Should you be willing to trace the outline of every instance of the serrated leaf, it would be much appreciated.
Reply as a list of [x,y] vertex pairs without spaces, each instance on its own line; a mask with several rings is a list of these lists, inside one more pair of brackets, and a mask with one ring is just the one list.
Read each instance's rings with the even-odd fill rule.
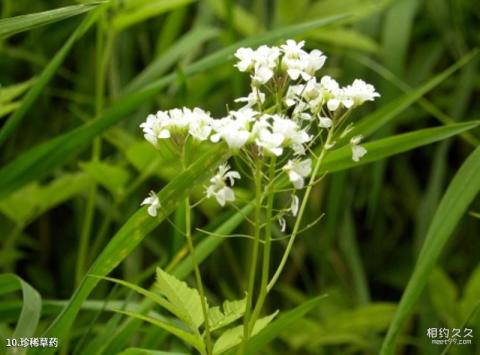
[[197,290],[189,287],[186,283],[167,273],[158,267],[156,273],[157,277],[153,290],[158,291],[162,294],[169,300],[171,304],[178,308],[182,313],[181,319],[185,321],[192,329],[197,330],[204,321],[204,317],[202,311],[201,299]]
[[155,293],[145,289],[141,287],[126,281],[119,279],[108,277],[103,277],[95,275],[89,275],[89,276],[113,282],[120,285],[127,287],[151,300],[160,306],[164,308],[170,312],[178,317],[178,315],[180,312],[177,308],[164,298]]
[[[217,355],[221,354],[230,349],[238,345],[242,340],[244,332],[244,327],[241,325],[236,327],[228,329],[219,337],[215,343],[213,350],[213,354]],[[278,313],[278,310],[276,312],[268,316],[261,318],[256,321],[252,331],[251,336],[255,335],[267,326],[275,317]]]
[[222,305],[222,309],[218,306],[210,308],[208,312],[208,319],[211,331],[221,328],[233,322],[238,319],[244,314],[246,307],[246,298],[240,300],[230,301],[226,300]]

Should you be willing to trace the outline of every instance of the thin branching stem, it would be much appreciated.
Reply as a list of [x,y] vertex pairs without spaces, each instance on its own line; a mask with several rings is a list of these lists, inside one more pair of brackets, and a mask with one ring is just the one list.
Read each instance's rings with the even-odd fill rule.
[[[262,272],[260,288],[260,292],[251,318],[249,322],[249,334],[253,329],[254,325],[260,314],[268,292],[267,287],[269,275],[271,246],[272,225],[273,221],[272,218],[273,203],[275,194],[271,191],[267,191],[266,222],[265,226],[263,255]],[[273,181],[275,176],[276,157],[274,155],[271,159],[269,169],[269,181]]]
[[328,147],[333,137],[334,127],[332,126],[329,131],[326,141],[322,148],[321,152],[316,162],[307,186],[305,192],[298,214],[293,230],[285,251],[283,255],[280,263],[272,278],[267,286],[267,293],[271,290],[277,281],[282,272],[292,248],[293,245],[296,238],[299,233],[301,223],[311,191],[314,185],[315,180],[327,150],[325,147]]
[[256,272],[261,230],[261,215],[262,193],[262,176],[261,172],[262,166],[262,160],[258,157],[255,164],[254,178],[255,176],[255,216],[254,239],[251,256],[250,265],[247,293],[246,309],[244,319],[244,336],[241,347],[239,349],[240,355],[244,352],[247,339],[249,338],[249,324],[251,315]]

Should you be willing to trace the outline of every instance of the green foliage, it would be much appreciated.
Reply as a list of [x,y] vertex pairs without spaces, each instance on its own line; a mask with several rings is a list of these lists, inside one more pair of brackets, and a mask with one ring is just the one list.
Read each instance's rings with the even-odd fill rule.
[[[0,274],[0,295],[3,295],[21,288],[22,294],[22,309],[13,334],[9,335],[11,338],[32,337],[37,327],[40,318],[42,305],[41,297],[35,289],[33,288],[21,278],[13,274]],[[0,348],[5,351],[5,343],[1,343]],[[7,353],[18,353],[10,349],[9,348]]]
[[59,21],[90,11],[99,5],[99,2],[79,5],[69,6],[52,10],[10,18],[0,19],[0,38],[10,36],[14,34],[30,30],[42,26]]
[[402,324],[409,314],[423,289],[434,266],[451,234],[468,207],[480,190],[480,148],[477,148],[469,157],[460,168],[450,184],[438,207],[431,223],[421,250],[418,259],[417,263],[403,295],[382,347],[382,354],[392,354],[393,352],[395,338],[399,332]]
[[[60,348],[9,349],[10,353],[47,354],[187,354],[207,352],[205,322],[193,276],[193,259],[185,240],[185,197],[190,198],[193,242],[209,302],[208,317],[215,354],[236,354],[244,345],[246,354],[440,354],[467,355],[480,353],[477,337],[480,323],[479,206],[479,106],[477,6],[475,1],[305,0],[252,1],[134,0],[86,1],[0,1],[0,338],[59,337]],[[245,289],[251,257],[253,189],[243,177],[235,186],[238,203],[222,211],[212,199],[204,200],[205,185],[219,164],[229,157],[220,150],[199,146],[188,150],[192,164],[185,172],[172,147],[164,143],[156,150],[144,140],[138,127],[148,113],[178,107],[203,107],[215,117],[225,116],[227,102],[248,92],[248,78],[233,69],[236,48],[280,43],[289,38],[306,41],[306,47],[323,51],[329,57],[321,75],[337,76],[343,84],[358,77],[374,84],[382,97],[355,115],[358,123],[327,152],[305,213],[305,220],[284,271],[269,294],[253,328],[254,335],[243,345],[244,328],[240,325],[246,309]],[[473,328],[475,337],[472,345],[437,347],[424,335],[428,327]],[[286,233],[273,223],[270,270],[277,267],[288,240],[292,217],[286,216]],[[161,204],[157,218],[151,218],[140,204],[150,190],[157,191]],[[361,133],[368,153],[357,164],[351,160],[350,138]],[[80,244],[88,215],[92,216],[82,259]],[[287,194],[273,206],[274,214],[291,205]],[[274,185],[279,190],[287,186],[286,175]],[[74,268],[80,258],[85,267]],[[2,341],[0,353],[8,353]]]

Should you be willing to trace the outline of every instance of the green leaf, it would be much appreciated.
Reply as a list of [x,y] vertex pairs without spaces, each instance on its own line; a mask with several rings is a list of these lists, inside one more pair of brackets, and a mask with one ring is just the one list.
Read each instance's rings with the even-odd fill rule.
[[12,103],[4,104],[0,103],[0,118],[4,117],[8,115],[17,109],[20,105],[20,103],[18,102],[14,102]]
[[114,196],[121,194],[124,190],[126,185],[130,179],[130,175],[127,170],[119,166],[111,164],[101,161],[88,161],[90,162],[80,163],[80,166],[93,178],[100,184],[109,190]]
[[424,129],[393,136],[363,144],[368,152],[359,162],[354,162],[351,157],[351,149],[349,145],[343,147],[328,153],[320,169],[320,173],[331,172],[347,169],[380,160],[390,156],[441,140],[445,139],[476,127],[479,124],[476,120],[471,122],[454,124],[450,125]]
[[214,307],[210,307],[208,313],[208,319],[211,332],[212,331],[219,329],[235,321],[241,317],[244,313],[246,308],[246,298],[240,300],[231,301],[225,300],[222,306],[222,310],[219,306]]
[[170,333],[176,336],[197,349],[200,353],[204,353],[205,346],[203,340],[200,335],[190,333],[174,325],[139,313],[117,310],[117,312],[122,314],[142,320],[150,323],[161,328]]
[[[142,90],[123,97],[94,120],[86,124],[27,151],[22,154],[14,161],[0,169],[0,199],[22,186],[33,180],[44,177],[52,170],[60,166],[86,148],[94,138],[118,122],[125,118],[142,104],[155,96],[167,85],[176,80],[176,74],[171,74],[158,80]],[[204,71],[228,60],[237,48],[271,43],[282,38],[294,36],[337,21],[347,16],[336,16],[301,24],[280,28],[267,33],[240,41],[230,46],[220,50],[186,67],[183,73],[188,76]],[[0,133],[0,141],[3,129]]]
[[[244,329],[243,325],[239,325],[239,326],[232,328],[226,330],[217,340],[214,345],[213,352],[214,355],[218,355],[223,353],[228,350],[238,345],[242,341]],[[270,323],[275,317],[278,313],[278,310],[276,312],[268,316],[261,318],[256,321],[251,334],[252,336],[258,333]]]
[[386,336],[381,349],[381,354],[385,355],[394,354],[395,340],[399,333],[405,320],[421,294],[427,281],[443,249],[454,229],[472,201],[478,193],[480,189],[480,146],[467,158],[455,175],[448,187],[437,209],[429,228],[423,245],[412,275],[409,280]]
[[0,87],[0,104],[3,104],[8,103],[12,101],[16,98],[23,94],[24,92],[30,88],[34,81],[33,77],[32,79],[16,84],[13,85]]
[[[225,20],[227,20],[229,15],[228,12],[230,11],[232,12],[231,16],[233,21],[233,27],[240,33],[247,36],[254,36],[264,30],[262,26],[258,22],[257,18],[240,6],[233,2],[229,4],[223,0],[207,0],[207,2],[212,9],[216,14],[216,15]],[[231,10],[228,9],[227,6],[232,6]]]
[[247,343],[246,350],[246,354],[258,354],[264,346],[274,339],[291,326],[298,320],[316,308],[319,304],[327,295],[321,295],[305,302],[293,309],[283,314],[255,336],[249,339]]
[[348,134],[340,141],[345,142],[352,137],[360,134],[366,137],[374,133],[379,129],[384,126],[419,99],[438,85],[471,60],[477,55],[478,51],[473,51],[466,55],[450,67],[439,74],[420,87],[384,105],[379,109],[360,120]]
[[[0,294],[11,292],[18,289],[22,289],[22,294],[23,300],[21,312],[14,332],[12,336],[13,338],[32,337],[36,329],[40,318],[42,305],[41,298],[37,291],[33,288],[21,278],[13,274],[0,274]],[[0,345],[3,347],[4,343]]]
[[[467,282],[464,291],[463,296],[460,303],[461,313],[462,318],[465,318],[472,313],[476,307],[478,307],[480,303],[480,265],[475,268]],[[480,320],[480,316],[477,315],[476,319]],[[475,324],[475,321],[471,322]]]
[[431,302],[436,312],[445,323],[448,326],[453,328],[458,325],[459,320],[458,297],[458,291],[456,286],[453,282],[443,270],[439,268],[435,268],[431,274],[428,285]]
[[156,274],[157,278],[153,287],[156,292],[158,291],[166,297],[170,302],[173,305],[183,313],[182,320],[184,320],[191,329],[196,330],[203,324],[204,320],[201,303],[201,298],[197,290],[189,287],[184,281],[181,281],[157,267]]
[[121,31],[137,23],[142,22],[149,18],[157,16],[161,14],[189,4],[197,0],[151,0],[147,2],[137,2],[138,6],[127,6],[125,11],[121,12],[115,16],[112,22],[113,28],[117,31]]
[[86,190],[88,186],[92,183],[92,179],[85,173],[76,173],[74,174],[66,174],[56,179],[45,185],[40,185],[33,183],[15,192],[15,193],[0,201],[0,211],[7,216],[18,225],[25,225],[50,209],[62,203],[76,195]]
[[[180,202],[191,192],[192,188],[201,183],[213,175],[217,166],[226,159],[225,146],[221,145],[213,148],[197,160],[185,171],[180,174],[160,191],[158,196],[162,206],[157,217],[152,219],[147,213],[147,207],[143,207],[133,214],[113,237],[89,269],[88,274],[92,275],[105,276],[123,261],[135,247],[139,245],[144,238],[175,209]],[[99,278],[85,277],[67,305],[54,321],[44,334],[47,337],[57,337],[61,344],[86,299],[99,282]],[[30,349],[31,353],[51,354],[56,350],[52,348],[38,349]]]
[[76,41],[82,37],[95,22],[99,14],[105,7],[102,8],[88,15],[69,38],[62,47],[51,60],[23,98],[20,105],[7,121],[0,131],[0,146],[4,143],[7,138],[14,132],[28,111],[47,85],[63,62],[67,55],[70,51]]
[[5,37],[32,29],[38,27],[59,21],[74,16],[78,15],[91,10],[98,6],[100,3],[92,3],[80,5],[76,5],[59,8],[53,10],[8,18],[0,19],[0,38]]
[[351,48],[361,50],[365,52],[376,53],[380,51],[379,45],[369,37],[357,31],[343,28],[334,28],[330,29],[323,29],[312,32],[309,37],[322,43],[326,43],[338,47]]
[[180,320],[182,315],[181,310],[161,296],[154,292],[147,290],[132,283],[119,279],[108,277],[103,277],[95,275],[89,275],[89,276],[104,280],[110,281],[128,288],[144,296],[178,317]]
[[165,53],[163,53],[154,60],[124,88],[124,93],[130,93],[139,90],[157,79],[169,69],[173,65],[194,49],[210,39],[218,35],[219,31],[213,28],[202,28],[193,29],[175,42]]

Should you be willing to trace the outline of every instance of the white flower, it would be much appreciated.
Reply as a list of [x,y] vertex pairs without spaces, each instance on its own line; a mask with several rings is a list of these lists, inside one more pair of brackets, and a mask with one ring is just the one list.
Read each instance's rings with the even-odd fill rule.
[[314,50],[309,53],[303,50],[304,41],[297,43],[292,40],[287,40],[286,44],[282,45],[281,48],[284,54],[282,61],[282,69],[286,71],[289,76],[292,80],[297,80],[300,76],[304,80],[309,80],[314,76],[316,71],[320,69],[324,64],[326,57],[318,50]]
[[319,127],[324,128],[329,128],[331,127],[333,123],[331,119],[327,117],[323,117],[319,115],[318,114],[319,123]]
[[311,136],[310,136],[303,130],[298,126],[297,122],[287,118],[277,115],[273,115],[273,121],[272,132],[279,135],[283,136],[283,146],[290,146],[298,156],[305,153],[303,144],[311,140]]
[[278,222],[280,226],[281,231],[284,232],[285,232],[286,228],[286,220],[282,217],[281,216],[278,220]]
[[342,90],[337,82],[329,76],[325,76],[321,78],[320,84],[324,91],[324,99],[327,104],[327,108],[331,111],[337,110],[342,102]]
[[363,136],[359,135],[351,138],[350,142],[352,151],[352,160],[356,162],[357,162],[367,153],[367,149],[360,145],[360,143],[363,138]]
[[296,189],[300,189],[304,187],[304,178],[310,174],[311,170],[311,159],[308,158],[302,161],[296,160],[289,160],[285,166],[282,169],[287,172],[290,180],[293,184]]
[[145,198],[141,204],[141,206],[145,205],[149,205],[148,209],[147,210],[149,215],[153,217],[157,217],[157,210],[161,207],[160,202],[155,192],[151,191],[149,195],[149,197]]
[[263,45],[255,50],[248,48],[239,48],[234,55],[240,60],[235,66],[242,72],[249,71],[249,72],[253,71],[252,80],[254,85],[267,83],[273,76],[280,55],[280,51],[278,47],[270,47]]
[[357,106],[362,104],[366,101],[374,101],[376,97],[379,97],[380,95],[375,89],[373,85],[367,83],[360,79],[356,79],[352,84],[348,86],[343,89],[343,93],[345,97],[344,100],[347,104],[346,107],[348,108],[354,105]]
[[326,56],[320,51],[315,49],[302,58],[303,63],[304,61],[303,75],[302,75],[306,81],[308,76],[314,76],[316,72],[317,71],[322,68],[326,60]]
[[246,102],[246,105],[242,108],[250,108],[258,104],[264,104],[266,95],[256,88],[252,88],[252,92],[246,97],[244,97],[238,98],[233,101],[238,102]]
[[284,140],[284,136],[282,134],[270,132],[268,129],[261,129],[256,140],[256,144],[260,147],[269,152],[279,157],[283,152],[282,144]]
[[284,99],[286,105],[290,107],[298,103],[299,102],[299,98],[302,92],[304,91],[305,85],[299,84],[301,85],[291,85],[288,87],[286,95]]
[[239,149],[245,145],[249,139],[251,134],[248,129],[248,120],[250,119],[248,115],[239,114],[240,111],[232,111],[229,113],[234,115],[232,116],[228,116],[221,119],[212,121],[212,126],[214,133],[210,138],[211,141],[215,143],[222,139],[226,142],[230,149],[234,150]]
[[222,206],[227,202],[236,200],[235,199],[234,191],[227,185],[226,181],[229,180],[230,186],[234,186],[234,179],[240,179],[240,174],[236,171],[230,171],[230,166],[226,163],[219,166],[217,174],[210,179],[211,184],[207,188],[206,193],[208,198],[214,196],[219,204]]
[[189,134],[194,138],[200,141],[203,141],[207,139],[212,131],[212,119],[209,114],[202,110],[198,108],[194,108],[192,112],[191,110],[185,111],[190,115],[189,122],[190,120],[189,129]]
[[239,48],[235,53],[235,58],[236,56],[239,60],[238,64],[233,65],[235,66],[240,70],[238,71],[244,72],[249,70],[252,69],[255,62],[255,51],[250,48]]
[[299,59],[301,54],[305,53],[306,52],[302,49],[305,43],[305,41],[301,41],[297,43],[297,42],[291,39],[290,39],[286,41],[286,43],[280,46],[284,54],[284,59]]
[[144,138],[149,142],[155,146],[156,146],[158,142],[158,138],[162,129],[160,120],[158,120],[156,116],[152,114],[150,114],[149,116],[148,114],[146,121],[141,124],[140,123],[140,128],[142,128],[144,133]]
[[290,208],[290,211],[294,217],[296,217],[299,209],[299,199],[297,195],[293,195]]

